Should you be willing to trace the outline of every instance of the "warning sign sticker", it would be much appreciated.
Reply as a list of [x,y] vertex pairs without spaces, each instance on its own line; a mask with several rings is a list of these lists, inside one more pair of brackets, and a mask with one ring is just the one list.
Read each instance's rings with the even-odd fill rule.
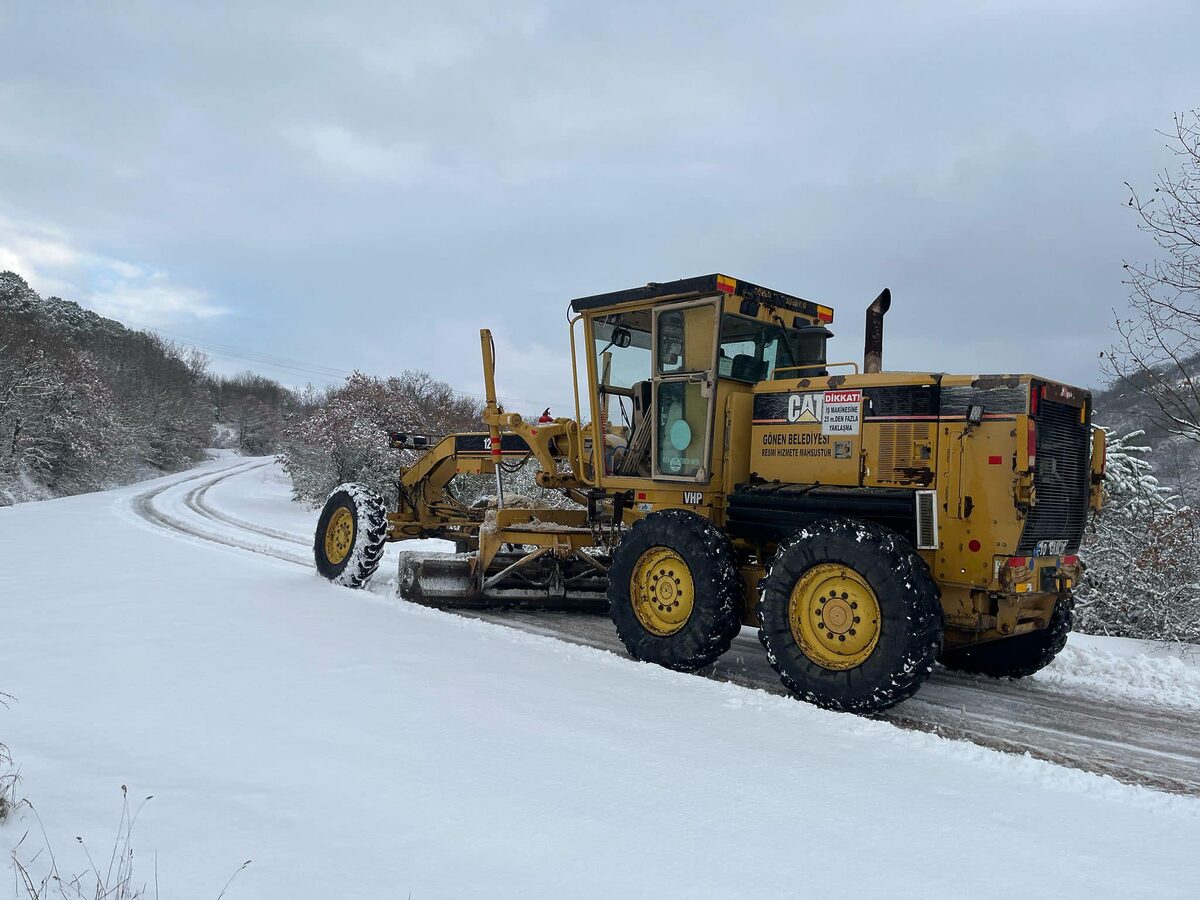
[[824,392],[822,406],[821,418],[822,434],[829,435],[855,435],[859,434],[862,391],[858,389],[852,390],[833,390]]

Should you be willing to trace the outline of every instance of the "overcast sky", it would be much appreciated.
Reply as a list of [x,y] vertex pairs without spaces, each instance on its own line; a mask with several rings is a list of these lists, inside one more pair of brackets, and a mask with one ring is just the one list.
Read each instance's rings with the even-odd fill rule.
[[[40,292],[61,294],[121,320],[210,346],[250,348],[313,370],[253,368],[291,383],[328,382],[337,371],[425,369],[469,391],[481,390],[477,330],[486,324],[498,334],[500,390],[525,406],[564,405],[570,395],[564,309],[570,297],[718,271],[835,306],[836,359],[862,356],[862,308],[886,285],[894,291],[885,351],[886,367],[969,372],[1031,371],[1095,387],[1112,308],[1124,303],[1121,261],[1151,253],[1125,205],[1125,179],[1145,187],[1171,159],[1161,135],[1175,112],[1200,106],[1200,3],[877,3],[301,3],[0,1],[0,267],[17,269]],[[222,372],[248,367],[244,361],[213,354]]]

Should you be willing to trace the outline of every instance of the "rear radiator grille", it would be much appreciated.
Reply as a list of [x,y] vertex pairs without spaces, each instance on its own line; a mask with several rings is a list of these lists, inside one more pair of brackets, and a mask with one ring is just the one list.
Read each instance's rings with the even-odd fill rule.
[[1037,542],[1044,540],[1066,540],[1067,553],[1077,553],[1086,522],[1089,482],[1089,427],[1081,422],[1079,408],[1043,399],[1035,420],[1037,429],[1036,462],[1034,473],[1035,503],[1028,514],[1017,553],[1030,554],[1035,553]]

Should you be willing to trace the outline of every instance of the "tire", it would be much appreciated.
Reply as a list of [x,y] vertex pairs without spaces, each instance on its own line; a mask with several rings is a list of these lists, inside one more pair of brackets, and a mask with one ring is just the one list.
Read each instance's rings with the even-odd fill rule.
[[784,685],[798,698],[827,709],[867,714],[885,710],[912,696],[928,676],[942,647],[943,624],[939,589],[923,559],[902,536],[878,525],[849,519],[825,519],[808,526],[780,544],[766,576],[761,580],[758,606],[759,638]]
[[712,663],[727,650],[739,631],[743,590],[730,539],[706,518],[686,510],[674,509],[651,513],[635,523],[618,545],[611,561],[607,593],[611,617],[621,639],[632,657],[679,671],[694,671]]
[[1047,627],[1036,631],[972,646],[952,649],[943,654],[938,661],[947,669],[992,677],[1022,678],[1033,674],[1048,665],[1064,647],[1073,624],[1073,598],[1067,594],[1058,600]]
[[318,573],[336,584],[354,588],[364,587],[378,567],[383,555],[388,529],[387,513],[382,498],[372,490],[360,484],[348,483],[336,487],[326,502],[319,518],[314,541],[314,556]]

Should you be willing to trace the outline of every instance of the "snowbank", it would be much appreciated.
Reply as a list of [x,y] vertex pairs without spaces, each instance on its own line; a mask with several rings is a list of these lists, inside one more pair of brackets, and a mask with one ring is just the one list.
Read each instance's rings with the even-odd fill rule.
[[1047,669],[1035,676],[1039,681],[1066,686],[1103,695],[1121,697],[1140,702],[1200,711],[1200,646],[1189,644],[1174,644],[1072,633],[1063,651]]

